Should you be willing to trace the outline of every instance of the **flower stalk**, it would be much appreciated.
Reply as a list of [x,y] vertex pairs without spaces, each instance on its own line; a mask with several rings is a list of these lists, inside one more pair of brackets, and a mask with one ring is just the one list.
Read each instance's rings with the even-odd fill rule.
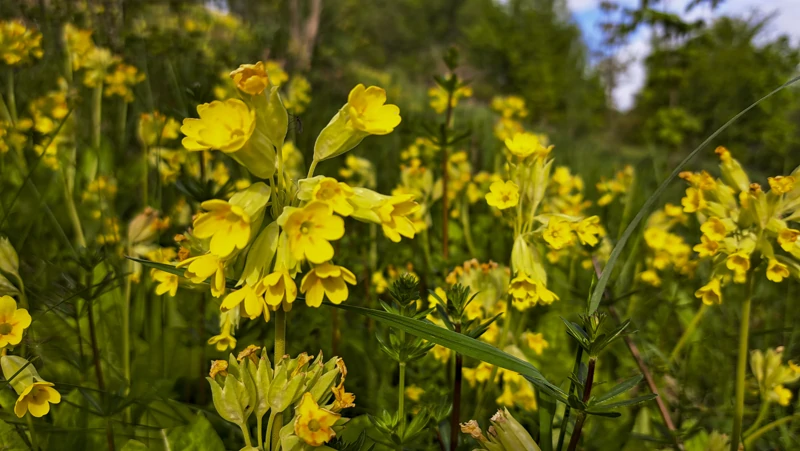
[[739,339],[738,356],[736,372],[735,389],[735,404],[733,428],[731,438],[731,451],[737,451],[742,437],[742,429],[744,412],[745,390],[745,380],[747,365],[750,318],[754,278],[751,274],[748,284],[748,289],[742,305]]

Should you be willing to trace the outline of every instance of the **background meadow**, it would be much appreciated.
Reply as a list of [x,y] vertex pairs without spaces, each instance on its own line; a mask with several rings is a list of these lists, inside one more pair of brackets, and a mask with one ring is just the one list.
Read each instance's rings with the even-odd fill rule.
[[[800,95],[793,85],[764,100],[706,144],[705,139],[741,111],[796,76],[800,53],[797,38],[774,33],[772,11],[727,16],[725,0],[697,0],[676,6],[655,0],[596,2],[597,27],[588,31],[563,0],[116,1],[26,0],[0,3],[0,271],[2,370],[0,445],[9,450],[441,449],[738,450],[798,449],[799,312],[793,307],[800,273],[800,172]],[[241,288],[259,253],[255,238],[270,227],[291,232],[279,218],[285,208],[307,208],[319,181],[311,175],[333,178],[356,211],[342,214],[345,233],[331,242],[336,262],[354,275],[338,308],[327,285],[325,305],[310,306],[303,276],[323,263],[302,256],[293,271],[298,297],[273,303],[261,292],[259,315],[221,305]],[[261,121],[282,117],[254,99],[275,104],[278,95],[284,122],[267,128],[259,160],[269,175],[216,146],[193,149],[185,119],[202,118],[197,105],[240,98]],[[186,266],[195,258],[216,253],[206,237],[197,237],[198,219],[213,198],[236,204],[235,193],[256,194],[256,187],[269,188],[242,247],[206,275]],[[363,142],[335,157],[322,156],[320,134],[349,113],[358,84],[381,87],[402,120],[385,130],[364,131]],[[264,371],[277,378],[280,360],[287,381],[301,373],[305,383],[276,415],[231,420],[264,397],[242,381],[252,399],[223,400],[215,390]],[[649,37],[643,82],[628,108],[619,108],[616,94],[633,62],[623,50],[644,33]],[[336,416],[335,435],[315,444],[304,411]],[[488,419],[505,407],[522,429],[509,432]],[[682,161],[700,144],[699,152],[655,200],[652,196]],[[389,197],[417,204],[382,216]],[[260,277],[279,270],[280,252],[273,249]],[[263,80],[269,81],[255,94],[243,79]],[[311,391],[319,410],[300,408]],[[516,445],[494,442],[502,434],[519,438]],[[231,76],[240,65],[258,63],[257,68]],[[55,394],[31,384],[52,381]],[[215,119],[227,126],[236,109]],[[614,265],[598,286],[598,277],[607,263]],[[360,215],[362,197],[374,213]],[[336,136],[355,133],[351,121]]]

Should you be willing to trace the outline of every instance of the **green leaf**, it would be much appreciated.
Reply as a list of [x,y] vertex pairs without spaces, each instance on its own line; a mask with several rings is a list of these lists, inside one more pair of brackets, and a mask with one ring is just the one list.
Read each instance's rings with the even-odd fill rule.
[[539,439],[538,441],[541,451],[552,451],[553,440],[552,437],[552,423],[556,410],[556,405],[552,398],[539,391],[537,392],[539,412]]
[[592,413],[597,414],[596,412],[608,411],[622,407],[626,407],[635,405],[649,401],[654,399],[658,396],[652,393],[649,394],[630,399],[609,404],[598,405],[594,405],[592,409],[587,410],[587,413]]
[[602,396],[596,398],[592,404],[593,406],[598,405],[610,400],[615,397],[631,389],[637,385],[643,378],[642,374],[638,374],[622,382],[614,387]]
[[336,305],[325,303],[325,305],[361,314],[429,341],[446,347],[460,354],[519,373],[546,393],[563,402],[567,401],[567,395],[561,388],[548,381],[539,370],[529,363],[502,351],[486,343],[429,323],[404,317],[386,312],[344,304]]
[[172,450],[183,450],[226,451],[223,443],[210,423],[201,412],[199,413],[190,424],[174,428],[170,430],[167,436],[167,440]]
[[148,450],[147,446],[143,443],[137,440],[129,439],[121,449],[121,451],[144,451]]
[[639,224],[644,218],[658,199],[686,165],[704,148],[715,138],[729,127],[745,114],[762,102],[800,80],[800,76],[796,76],[741,111],[713,133],[688,155],[659,186],[656,190],[646,201],[642,207],[627,227],[612,251],[592,294],[589,301],[588,314],[593,314],[598,308],[605,290],[618,259],[625,245]]
[[0,449],[7,451],[25,451],[30,449],[20,435],[20,432],[12,426],[4,421],[0,420]]

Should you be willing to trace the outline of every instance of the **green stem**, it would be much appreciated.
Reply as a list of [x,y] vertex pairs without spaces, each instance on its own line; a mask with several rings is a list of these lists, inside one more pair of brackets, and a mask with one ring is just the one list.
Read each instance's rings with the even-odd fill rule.
[[[318,161],[314,159],[311,164],[306,178],[312,178],[316,168]],[[280,176],[282,179],[282,169],[281,172],[281,176]]]
[[[454,388],[450,430],[451,434],[450,439],[450,451],[456,451],[458,445],[461,404],[463,357],[461,354],[456,353],[455,358],[454,381]],[[460,320],[455,325],[455,332],[461,333],[461,325]]]
[[462,198],[461,207],[461,218],[465,241],[467,245],[470,254],[477,259],[478,255],[474,243],[471,232],[470,218],[469,213],[469,204],[466,199]]
[[69,217],[72,223],[75,235],[75,239],[79,246],[87,247],[87,244],[78,212],[73,199],[72,191],[70,188],[66,171],[62,171],[62,176],[64,184],[65,203]]
[[257,438],[258,450],[263,451],[263,444],[264,446],[263,439],[262,422],[263,418],[262,416],[257,416]]
[[[398,407],[399,429],[399,434],[402,443],[403,440],[405,427],[405,414],[404,410],[405,390],[406,362],[399,362],[399,375],[398,398]],[[397,449],[398,451],[402,451],[403,447],[402,444],[398,444]],[[401,343],[405,340],[401,338]]]
[[0,117],[7,122],[14,124],[13,123],[11,117],[10,112],[4,99],[2,94],[0,94]]
[[[130,343],[130,311],[132,287],[132,279],[133,263],[129,259],[128,264],[129,274],[126,276],[122,317],[122,340],[123,376],[125,385],[123,392],[125,397],[130,393],[131,381],[131,363],[130,354],[131,350]],[[126,422],[130,422],[130,409],[129,407],[124,410],[124,415]],[[128,250],[128,255],[133,255],[131,248],[129,243]]]
[[[146,208],[149,204],[149,149],[147,145],[144,145],[143,148],[142,160],[143,166],[142,171],[142,192],[143,206]],[[159,160],[159,164],[161,163]]]
[[790,415],[777,420],[772,422],[757,430],[747,437],[744,442],[745,446],[745,449],[750,449],[753,443],[753,442],[772,429],[782,425],[791,421],[796,418],[800,415]]
[[124,99],[120,99],[120,103],[118,119],[118,125],[117,129],[118,133],[118,151],[123,152],[125,151],[127,122],[128,104]]
[[[100,146],[102,111],[102,100],[103,84],[98,82],[98,85],[94,87],[92,95],[92,145],[95,151],[99,151]],[[99,159],[99,152],[98,157]]]
[[[592,389],[597,358],[594,356],[589,356],[586,379],[584,383],[583,402],[587,404],[591,396]],[[568,447],[568,451],[575,451],[579,442],[583,426],[586,419],[586,412],[580,411],[577,416],[576,422],[574,427]]]
[[39,448],[37,439],[36,432],[32,418],[32,415],[28,414],[26,417],[26,421],[28,428],[30,438],[31,446],[32,451],[38,451]]
[[669,357],[669,362],[674,362],[677,358],[682,350],[697,328],[704,314],[708,308],[708,304],[702,304],[701,308],[697,311],[685,330],[684,331],[675,347],[672,351]]
[[[275,321],[275,342],[273,363],[276,367],[283,357],[286,351],[286,321],[287,323],[286,313],[280,305],[276,310]],[[280,439],[280,430],[283,426],[283,415],[276,415],[272,429],[270,430],[271,436],[271,445],[273,450],[277,449]]]
[[[557,444],[556,450],[561,451],[564,443],[567,427],[569,423],[570,409],[569,404],[565,404],[565,409],[559,433],[559,438]],[[573,374],[578,374],[582,358],[583,348],[578,346],[575,360],[573,368]],[[571,380],[568,394],[571,395],[575,390],[575,383]]]
[[[268,421],[266,430],[268,432],[266,433],[271,435],[271,433],[276,415],[276,413],[272,410],[271,409]],[[273,443],[268,442],[265,444],[268,445],[264,448],[262,448],[266,451],[268,451],[272,449]],[[261,436],[262,434],[259,430],[259,435]],[[271,439],[271,436],[268,438]]]
[[[479,418],[479,415],[486,393],[494,389],[498,368],[497,366],[493,366],[490,376],[486,383],[479,387],[476,406],[472,418]],[[511,312],[513,308],[510,298],[507,302],[506,311],[503,320],[503,326],[500,338],[498,349],[504,350],[508,335],[510,330],[511,320]]]
[[8,99],[8,108],[11,121],[12,125],[15,125],[17,121],[17,113],[15,97],[14,81],[14,77],[13,70],[10,66],[7,70],[6,91]]
[[252,447],[252,444],[248,428],[247,428],[246,424],[239,424],[240,428],[242,431],[246,447],[248,448]]
[[738,358],[736,372],[735,399],[735,407],[733,429],[731,436],[731,451],[738,451],[741,438],[742,427],[744,411],[745,393],[745,378],[747,365],[748,349],[749,328],[753,287],[753,278],[751,274],[751,279],[748,283],[748,288],[745,300],[742,305],[742,309],[739,341]]
[[761,405],[759,411],[758,415],[755,421],[743,434],[744,437],[748,437],[756,431],[761,424],[766,419],[769,409],[770,404],[769,400],[764,400]]

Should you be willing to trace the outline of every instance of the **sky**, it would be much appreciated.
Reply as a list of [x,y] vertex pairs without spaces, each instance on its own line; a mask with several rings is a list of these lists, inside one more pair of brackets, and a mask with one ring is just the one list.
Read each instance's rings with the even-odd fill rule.
[[[707,20],[724,15],[742,17],[749,17],[754,14],[762,15],[775,14],[770,26],[766,30],[764,37],[775,37],[781,34],[788,34],[796,45],[800,42],[800,0],[725,0],[716,10],[712,11],[706,6],[696,8],[687,18],[692,19],[702,18]],[[649,49],[649,31],[643,28],[635,34],[624,48],[620,49],[620,56],[625,60],[632,60],[628,70],[622,76],[618,87],[613,94],[616,106],[622,110],[628,110],[633,104],[635,95],[642,86],[645,76],[642,62]],[[603,19],[598,7],[599,0],[567,0],[570,10],[583,31],[585,40],[592,49],[600,40],[599,22]],[[688,0],[664,0],[669,10],[675,12],[682,12]],[[618,0],[622,6],[636,6],[640,0]]]

